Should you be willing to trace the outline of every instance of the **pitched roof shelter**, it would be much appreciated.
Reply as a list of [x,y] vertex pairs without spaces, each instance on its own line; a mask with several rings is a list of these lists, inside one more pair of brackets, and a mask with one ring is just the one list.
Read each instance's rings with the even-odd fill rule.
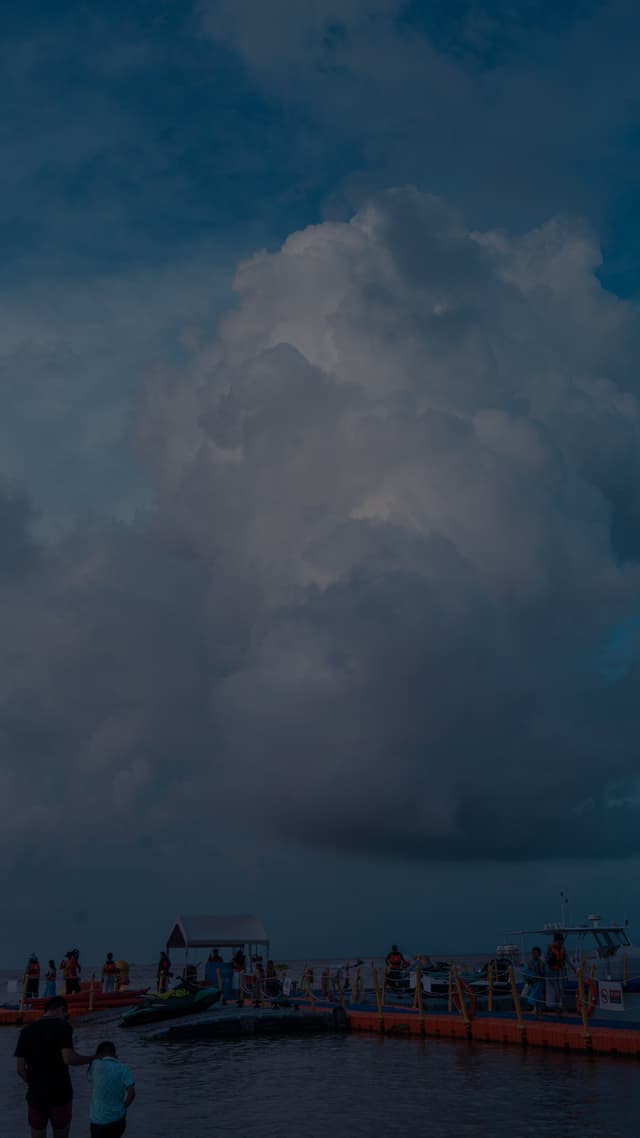
[[269,949],[269,939],[262,923],[257,917],[249,915],[222,916],[210,915],[193,915],[191,916],[178,916],[167,938],[167,948],[179,948],[187,950],[191,948],[200,948],[250,946],[265,946]]

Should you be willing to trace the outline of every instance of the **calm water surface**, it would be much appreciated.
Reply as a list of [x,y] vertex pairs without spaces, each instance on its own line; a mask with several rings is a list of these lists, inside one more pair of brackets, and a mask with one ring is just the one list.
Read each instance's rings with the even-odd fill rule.
[[[76,1048],[90,1054],[103,1038],[114,1039],[122,1059],[133,1068],[139,1095],[129,1115],[128,1138],[207,1138],[226,1134],[235,1138],[407,1138],[471,1138],[476,1135],[501,1138],[640,1138],[640,1065],[632,1061],[582,1057],[444,1040],[397,1039],[363,1035],[321,1035],[305,1038],[183,1042],[144,1041],[138,1033],[118,1028],[119,1014],[110,1011],[74,1027]],[[20,1138],[27,1134],[23,1084],[16,1077],[13,1055],[18,1029],[0,1028],[0,1138]],[[71,1136],[88,1135],[88,1091],[85,1068],[71,1071],[76,1095]],[[154,968],[133,966],[132,984],[153,984]],[[1,971],[0,988],[6,991],[6,981],[19,973]],[[302,970],[292,965],[292,976]]]
[[[91,1052],[101,1038],[114,1038],[122,1058],[134,1068],[139,1096],[129,1115],[128,1138],[195,1138],[199,1136],[232,1135],[236,1138],[352,1138],[359,1136],[434,1136],[450,1138],[485,1135],[518,1138],[636,1138],[640,1133],[640,1082],[638,1065],[630,1062],[520,1051],[506,1047],[437,1040],[411,1040],[352,1035],[272,1040],[185,1043],[147,1042],[117,1027],[117,1018],[107,1016],[76,1029],[77,1049]],[[26,1135],[24,1088],[14,1074],[15,1029],[1,1028],[2,1099],[5,1104],[1,1133],[8,1138]],[[72,1136],[88,1133],[88,1091],[84,1069],[72,1071],[76,1095]]]

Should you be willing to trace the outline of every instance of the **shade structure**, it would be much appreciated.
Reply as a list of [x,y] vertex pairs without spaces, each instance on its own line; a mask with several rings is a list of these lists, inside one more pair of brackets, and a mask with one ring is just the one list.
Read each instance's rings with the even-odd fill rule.
[[262,923],[257,917],[250,915],[233,915],[229,916],[211,915],[193,915],[189,916],[178,916],[173,925],[167,940],[167,948],[179,948],[183,949],[196,948],[229,947],[248,945],[269,947],[269,939]]

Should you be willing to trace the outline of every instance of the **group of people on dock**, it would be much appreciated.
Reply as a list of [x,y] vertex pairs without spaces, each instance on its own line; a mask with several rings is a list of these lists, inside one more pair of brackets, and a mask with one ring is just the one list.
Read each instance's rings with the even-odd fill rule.
[[[49,959],[43,974],[38,956],[33,952],[28,959],[24,974],[24,991],[26,999],[51,998],[57,994],[72,995],[81,991],[81,969],[79,949],[75,948],[66,952],[57,966],[54,958]],[[101,979],[103,992],[112,992],[121,987],[128,987],[129,975],[128,965],[123,961],[116,962],[112,953],[108,952],[102,967]],[[40,987],[43,978],[44,986],[41,994]]]
[[530,1009],[536,1015],[542,1014],[545,1010],[561,1013],[564,1006],[564,981],[567,975],[568,965],[575,969],[566,952],[564,934],[558,931],[554,935],[552,942],[548,946],[545,959],[539,946],[534,946],[524,972],[526,986],[523,990]]

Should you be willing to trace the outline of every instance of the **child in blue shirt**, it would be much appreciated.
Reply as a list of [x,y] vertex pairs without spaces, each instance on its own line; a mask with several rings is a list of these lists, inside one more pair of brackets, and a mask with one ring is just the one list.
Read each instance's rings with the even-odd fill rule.
[[128,1067],[118,1061],[115,1045],[108,1040],[97,1046],[95,1059],[90,1065],[88,1075],[93,1091],[90,1108],[91,1138],[122,1138],[126,1128],[126,1111],[135,1098],[135,1085],[133,1076]]

